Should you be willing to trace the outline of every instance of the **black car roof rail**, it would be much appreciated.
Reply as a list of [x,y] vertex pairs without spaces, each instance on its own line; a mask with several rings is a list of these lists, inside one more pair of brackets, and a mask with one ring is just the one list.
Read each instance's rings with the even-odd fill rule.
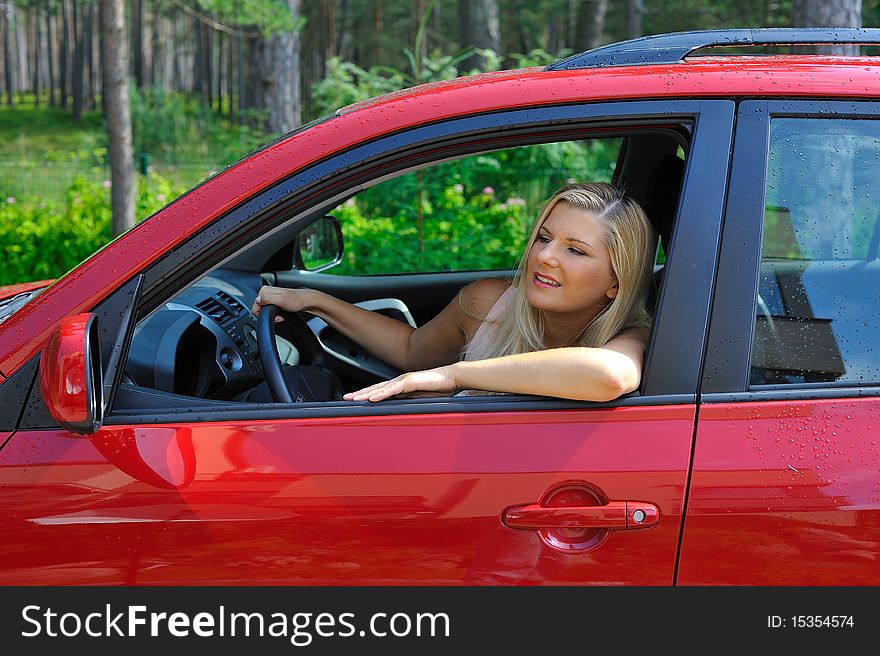
[[678,63],[694,51],[704,48],[722,46],[750,46],[807,44],[820,45],[880,44],[880,28],[759,28],[751,29],[709,30],[668,33],[648,36],[606,45],[562,59],[547,66],[545,70],[554,71],[646,64],[667,64]]

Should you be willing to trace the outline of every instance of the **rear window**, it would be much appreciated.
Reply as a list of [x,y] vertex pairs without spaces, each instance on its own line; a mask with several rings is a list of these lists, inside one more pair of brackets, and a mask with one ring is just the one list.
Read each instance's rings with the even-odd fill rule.
[[880,276],[878,216],[880,193],[880,125],[876,120],[788,119],[772,120],[765,204],[761,270],[752,358],[751,384],[856,383],[880,381]]

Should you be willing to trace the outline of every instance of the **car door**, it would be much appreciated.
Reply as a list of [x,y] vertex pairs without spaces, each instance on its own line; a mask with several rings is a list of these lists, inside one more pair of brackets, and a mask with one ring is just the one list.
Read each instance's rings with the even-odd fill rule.
[[[91,437],[76,437],[52,425],[35,385],[17,431],[0,454],[3,500],[2,541],[16,546],[0,565],[4,581],[12,583],[465,584],[669,584],[673,583],[696,411],[695,399],[712,288],[733,121],[732,102],[671,100],[548,107],[467,117],[375,141],[368,146],[397,167],[429,146],[437,159],[450,156],[439,147],[447,141],[476,150],[503,125],[512,142],[541,131],[584,129],[625,125],[683,125],[690,131],[688,158],[676,228],[666,264],[641,392],[606,404],[511,396],[395,400],[378,404],[236,405],[196,402],[168,411],[109,412],[101,429]],[[157,302],[162,285],[196,259],[183,247],[146,271],[138,303]],[[328,188],[344,177],[356,180],[358,153],[349,152],[326,179]],[[272,189],[273,202],[284,192]]]
[[876,103],[749,101],[740,105],[718,279],[704,373],[694,458],[677,582],[684,585],[876,585],[880,580],[880,500],[878,431],[880,364],[876,347],[880,333],[880,263],[877,258],[880,233],[876,201],[880,176],[880,117]]

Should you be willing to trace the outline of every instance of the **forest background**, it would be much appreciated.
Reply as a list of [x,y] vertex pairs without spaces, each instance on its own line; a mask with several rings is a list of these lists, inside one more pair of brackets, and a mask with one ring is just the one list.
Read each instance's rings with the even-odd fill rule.
[[[656,33],[701,29],[803,26],[877,26],[880,22],[880,0],[13,0],[0,2],[0,247],[0,285],[58,277],[139,220],[144,219],[192,187],[266,143],[340,107],[403,87],[485,71],[545,65],[566,56],[608,43]],[[613,166],[606,151],[561,144],[543,150],[525,167],[502,166],[519,156],[515,151],[479,158],[453,172],[441,170],[434,180],[420,176],[417,193],[402,185],[398,196],[364,199],[339,210],[346,239],[358,238],[359,252],[378,252],[370,244],[391,232],[407,235],[414,215],[432,224],[434,237],[495,221],[512,233],[497,235],[514,252],[520,248],[525,224],[509,215],[523,212],[521,203],[511,203],[494,171],[521,169],[534,176],[585,175]],[[420,244],[404,268],[421,269],[435,249]],[[126,117],[106,80],[116,80],[122,85]],[[371,273],[369,258],[361,258],[357,273]],[[129,129],[122,144],[119,129]],[[121,65],[121,75],[107,76]]]

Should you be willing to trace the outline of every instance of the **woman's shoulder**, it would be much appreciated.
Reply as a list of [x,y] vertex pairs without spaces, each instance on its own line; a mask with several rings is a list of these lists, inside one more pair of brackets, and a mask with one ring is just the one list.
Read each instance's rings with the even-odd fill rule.
[[460,314],[460,326],[467,340],[472,340],[479,328],[484,322],[500,298],[511,286],[510,282],[502,279],[486,278],[471,283],[463,288],[458,297],[458,303]]
[[461,292],[461,303],[465,313],[480,320],[485,319],[489,312],[504,293],[511,288],[511,281],[497,278],[484,278],[466,285]]
[[619,340],[635,340],[640,342],[644,345],[646,345],[649,339],[650,333],[650,328],[643,326],[636,325],[624,328],[613,337],[607,344],[610,344]]

